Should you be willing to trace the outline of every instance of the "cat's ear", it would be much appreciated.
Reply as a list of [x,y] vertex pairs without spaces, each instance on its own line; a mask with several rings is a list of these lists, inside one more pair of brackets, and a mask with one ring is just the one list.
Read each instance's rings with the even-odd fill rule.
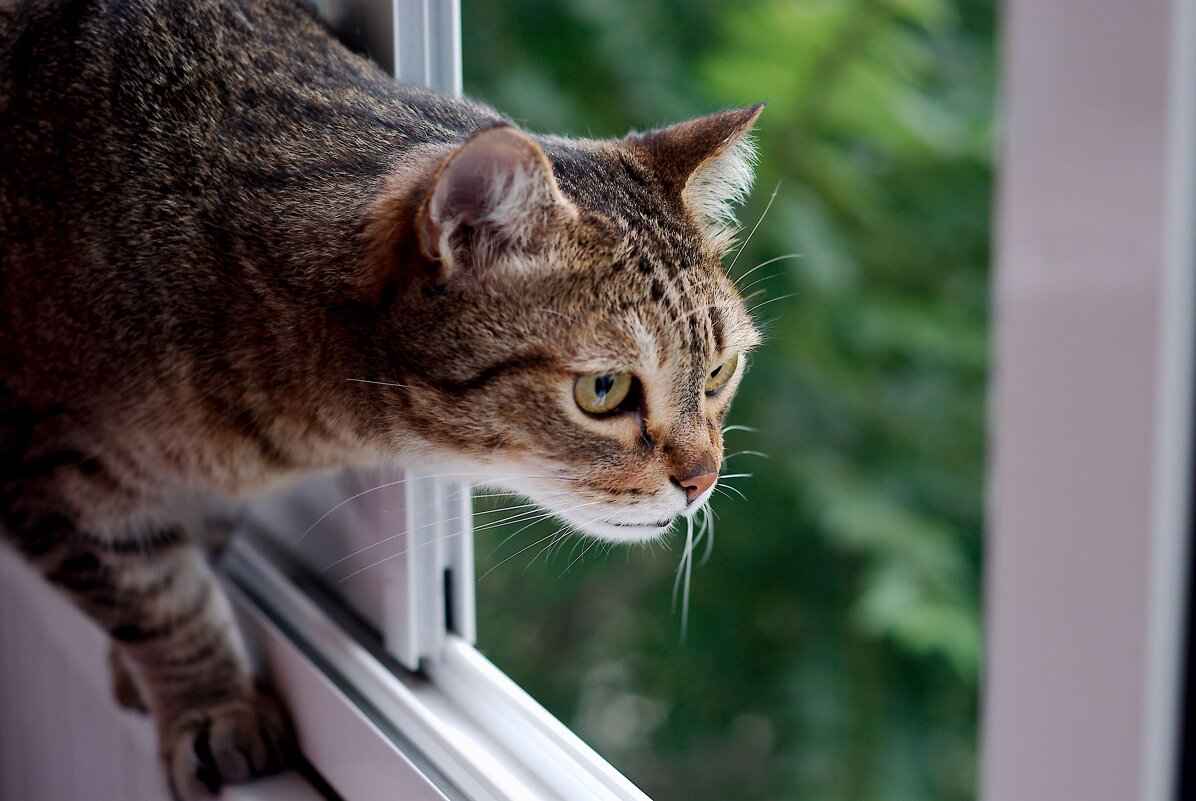
[[445,278],[466,272],[479,276],[492,269],[519,269],[545,245],[553,228],[576,218],[577,210],[559,190],[551,164],[537,143],[524,133],[506,124],[481,130],[470,137],[443,161],[434,177],[417,214],[417,229],[423,254],[440,265]]
[[627,142],[637,151],[668,191],[677,194],[702,224],[712,245],[720,252],[730,245],[738,225],[733,209],[745,201],[754,181],[755,148],[749,133],[764,108],[764,102],[750,107],[720,112],[645,133],[629,135]]

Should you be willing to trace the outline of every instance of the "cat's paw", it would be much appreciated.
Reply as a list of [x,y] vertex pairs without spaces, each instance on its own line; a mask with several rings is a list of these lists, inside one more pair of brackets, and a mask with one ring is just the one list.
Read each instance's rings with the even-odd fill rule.
[[278,771],[290,761],[294,753],[293,740],[287,719],[276,701],[262,693],[238,698],[209,707],[185,711],[160,731],[160,751],[166,778],[175,801],[197,801],[214,797],[225,784],[233,784]]

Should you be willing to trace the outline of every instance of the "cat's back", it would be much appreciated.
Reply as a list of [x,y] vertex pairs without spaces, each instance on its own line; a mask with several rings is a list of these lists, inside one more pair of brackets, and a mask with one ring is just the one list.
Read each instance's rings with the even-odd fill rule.
[[[154,198],[198,195],[207,200],[221,184],[250,194],[262,187],[275,191],[316,186],[331,175],[356,183],[386,173],[407,148],[425,142],[451,142],[500,117],[490,109],[401,86],[370,61],[344,48],[299,0],[0,0],[0,125],[5,135],[6,157],[0,165],[0,201],[29,215],[43,210],[74,218],[81,207],[145,205]],[[221,202],[239,199],[231,192]]]
[[154,177],[172,182],[213,178],[215,170],[256,169],[263,173],[301,167],[317,173],[329,158],[357,156],[359,169],[386,167],[364,163],[369,159],[383,161],[414,142],[456,139],[497,114],[465,102],[447,100],[397,84],[371,62],[343,48],[298,0],[41,0],[0,0],[0,111],[9,157],[0,171],[10,183],[34,172],[71,173],[74,185],[87,182],[98,191],[136,175],[133,170],[150,168]]
[[[345,244],[337,255],[349,259],[363,207],[404,154],[422,142],[458,140],[498,116],[468,102],[448,100],[401,86],[369,61],[347,50],[297,0],[28,0],[0,0],[0,126],[5,138],[0,183],[0,380],[36,382],[62,375],[74,376],[76,385],[104,377],[100,364],[142,365],[164,357],[167,348],[201,349],[213,296],[222,298],[227,316],[251,320],[256,310],[249,305],[285,282],[285,271],[307,275],[318,265],[302,264],[313,237]],[[57,364],[54,375],[32,375],[42,363]]]

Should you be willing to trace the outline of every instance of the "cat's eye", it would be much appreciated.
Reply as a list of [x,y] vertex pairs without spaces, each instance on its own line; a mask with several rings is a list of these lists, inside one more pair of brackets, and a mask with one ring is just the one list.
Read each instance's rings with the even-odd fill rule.
[[629,373],[619,372],[584,375],[578,378],[574,386],[574,396],[577,404],[584,411],[590,414],[600,415],[615,411],[627,398],[633,386],[633,376]]
[[726,360],[709,373],[705,382],[705,393],[710,394],[725,386],[735,374],[739,361],[739,355],[735,354]]

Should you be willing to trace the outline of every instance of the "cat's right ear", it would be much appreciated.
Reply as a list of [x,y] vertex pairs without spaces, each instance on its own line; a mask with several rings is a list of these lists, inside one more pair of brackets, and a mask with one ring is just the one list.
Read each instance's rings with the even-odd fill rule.
[[480,278],[494,271],[523,269],[550,239],[552,228],[576,219],[577,211],[561,192],[553,174],[551,163],[535,141],[514,127],[504,124],[481,130],[462,143],[441,163],[419,208],[416,223],[422,253],[440,267],[445,280],[465,274]]

